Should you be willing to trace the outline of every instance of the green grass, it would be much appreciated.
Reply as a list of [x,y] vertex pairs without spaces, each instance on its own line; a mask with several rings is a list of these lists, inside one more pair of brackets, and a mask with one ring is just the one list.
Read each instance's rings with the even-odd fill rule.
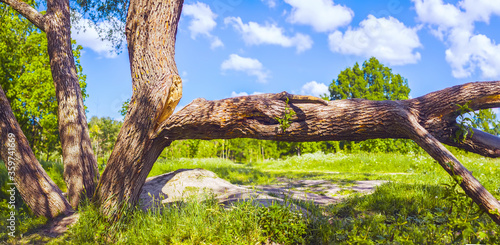
[[54,244],[104,244],[108,243],[127,244],[258,244],[273,240],[288,244],[304,241],[307,226],[306,221],[298,214],[291,211],[286,207],[278,205],[273,205],[268,208],[253,205],[250,201],[238,203],[227,209],[218,204],[216,199],[208,197],[206,202],[189,201],[174,204],[161,211],[157,210],[146,212],[135,210],[128,214],[128,218],[117,223],[110,223],[100,217],[96,208],[88,204],[82,207],[80,220],[67,234],[53,241]]
[[[354,243],[369,244],[397,244],[472,243],[499,244],[500,228],[486,214],[480,214],[477,207],[453,185],[450,177],[433,159],[425,155],[386,153],[326,154],[315,153],[281,160],[269,160],[247,164],[238,164],[224,159],[194,159],[160,160],[155,164],[149,176],[153,176],[184,168],[203,168],[215,172],[218,176],[236,184],[255,185],[274,183],[280,178],[297,179],[323,179],[347,187],[358,180],[388,180],[389,182],[378,187],[373,194],[363,196],[354,192],[343,202],[325,207],[319,207],[307,202],[288,200],[308,210],[312,215],[306,217],[278,205],[272,208],[255,207],[249,202],[240,203],[231,209],[225,209],[210,198],[205,202],[189,201],[175,205],[161,212],[155,211],[146,212],[135,210],[127,215],[128,219],[116,224],[107,223],[91,205],[81,206],[81,220],[63,237],[51,241],[55,243],[86,244],[101,243],[134,244],[253,244],[274,241],[284,244],[302,243],[311,244],[350,244]],[[500,198],[500,160],[486,158],[471,154],[462,154],[457,157],[494,196]],[[62,185],[62,168],[45,163],[51,177],[60,179],[56,183]],[[0,167],[0,177],[5,174]]]

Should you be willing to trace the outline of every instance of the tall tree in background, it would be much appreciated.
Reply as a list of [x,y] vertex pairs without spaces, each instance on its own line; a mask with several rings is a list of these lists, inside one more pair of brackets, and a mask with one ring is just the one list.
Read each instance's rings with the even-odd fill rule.
[[364,62],[361,69],[356,61],[355,65],[351,68],[347,68],[339,74],[337,79],[332,82],[329,87],[330,95],[331,100],[349,99],[358,98],[373,100],[404,100],[409,98],[410,89],[407,80],[398,74],[393,74],[391,68],[382,65],[374,56],[367,61]]
[[[60,150],[57,114],[57,102],[54,85],[49,64],[49,58],[47,50],[47,40],[45,34],[11,8],[4,4],[0,4],[0,52],[0,83],[10,103],[15,116],[30,144],[35,154],[46,153],[47,159],[56,149]],[[82,95],[85,99],[86,76],[82,74],[82,68],[79,61],[81,46],[77,46],[73,51],[75,58]]]
[[[119,132],[122,125],[122,122],[114,120],[109,117],[105,117],[99,118],[95,116],[90,119],[89,124],[90,136],[92,140],[92,145],[99,164],[99,159],[107,157],[113,149]],[[102,159],[102,165],[105,165],[107,159]]]

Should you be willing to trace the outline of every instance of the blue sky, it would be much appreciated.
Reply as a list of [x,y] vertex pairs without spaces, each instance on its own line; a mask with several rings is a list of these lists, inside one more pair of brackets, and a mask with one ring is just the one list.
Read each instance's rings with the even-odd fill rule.
[[[397,73],[408,79],[412,97],[417,97],[436,90],[473,81],[500,80],[500,0],[467,0],[455,1],[433,0],[380,0],[376,1],[318,0],[203,0],[199,1],[185,0],[183,11],[178,30],[176,48],[176,62],[183,81],[183,97],[178,107],[183,107],[196,98],[202,97],[211,100],[249,94],[287,91],[291,93],[317,95],[328,92],[327,87],[341,71],[374,56]],[[128,56],[125,49],[119,54],[114,53],[110,44],[99,39],[97,34],[91,27],[85,32],[73,33],[73,37],[84,49],[81,60],[87,79],[89,97],[86,101],[89,116],[109,116],[118,120],[123,119],[118,112],[123,102],[132,96],[132,91]],[[87,25],[84,19],[79,25]]]

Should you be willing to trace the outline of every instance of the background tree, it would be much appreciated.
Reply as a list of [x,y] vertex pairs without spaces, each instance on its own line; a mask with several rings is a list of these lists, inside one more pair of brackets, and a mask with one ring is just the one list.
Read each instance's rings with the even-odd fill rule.
[[361,69],[356,61],[355,65],[351,68],[347,68],[339,74],[337,79],[332,82],[329,87],[330,95],[330,99],[333,100],[359,98],[374,100],[404,100],[409,98],[410,89],[407,80],[400,75],[392,73],[392,69],[381,64],[375,57],[371,57],[369,60],[364,62]]
[[[48,10],[44,13],[40,13],[32,6],[20,0],[0,0],[0,1],[9,5],[46,34],[47,42],[47,52],[49,56],[51,74],[53,79],[58,106],[58,128],[61,145],[64,167],[64,176],[68,189],[68,198],[72,206],[76,208],[84,197],[92,198],[99,175],[97,163],[92,151],[82,94],[79,82],[77,69],[72,48],[71,34],[70,7],[69,0],[47,0],[45,5]],[[37,174],[25,172],[23,174]]]
[[[0,48],[0,84],[3,88],[10,103],[15,116],[34,151],[35,155],[39,156],[44,152],[47,161],[52,152],[57,150],[60,154],[61,149],[59,139],[57,112],[58,108],[54,85],[49,64],[49,58],[47,50],[47,38],[39,29],[7,5],[0,3]],[[85,93],[86,87],[86,77],[82,72],[79,58],[82,47],[74,45],[73,51],[83,98],[88,97]],[[35,2],[31,0],[30,4],[36,6]]]
[[122,122],[106,117],[99,118],[95,116],[90,119],[89,124],[90,136],[92,140],[92,145],[101,170],[105,165],[108,157],[114,147],[119,131],[122,125]]

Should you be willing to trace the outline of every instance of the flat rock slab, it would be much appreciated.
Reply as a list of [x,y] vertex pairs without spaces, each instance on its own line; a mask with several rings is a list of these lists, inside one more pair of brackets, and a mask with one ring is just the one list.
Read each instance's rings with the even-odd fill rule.
[[350,187],[341,187],[327,180],[285,180],[284,182],[271,185],[247,186],[238,186],[216,176],[216,174],[210,171],[202,169],[182,169],[176,171],[153,177],[148,178],[143,187],[140,197],[142,204],[142,208],[145,210],[165,204],[181,201],[191,197],[198,198],[205,198],[207,193],[212,195],[222,204],[227,205],[244,200],[248,200],[268,206],[275,202],[282,203],[287,199],[293,199],[307,201],[311,201],[318,205],[328,205],[338,202],[347,195],[338,194],[343,190],[348,190],[349,194],[355,192],[365,194],[371,193],[375,187],[386,182],[378,180],[374,181],[360,181],[354,182]]

